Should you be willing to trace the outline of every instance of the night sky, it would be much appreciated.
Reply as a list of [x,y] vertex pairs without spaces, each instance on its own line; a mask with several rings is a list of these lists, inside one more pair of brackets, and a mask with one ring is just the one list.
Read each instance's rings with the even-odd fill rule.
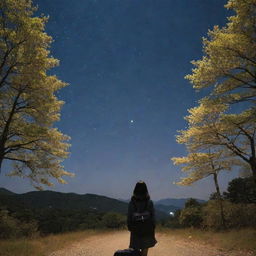
[[[50,16],[45,30],[55,39],[51,49],[51,55],[60,60],[60,66],[50,71],[70,85],[59,92],[58,96],[66,102],[62,110],[61,121],[55,124],[62,132],[72,137],[71,141],[70,156],[64,163],[66,170],[75,172],[76,178],[67,178],[68,185],[56,184],[53,190],[65,192],[92,193],[126,199],[130,197],[136,181],[143,179],[147,183],[152,199],[193,197],[207,199],[214,190],[212,178],[208,178],[189,187],[180,187],[174,184],[183,174],[169,159],[174,156],[186,155],[185,146],[176,144],[175,137],[177,131],[186,128],[185,116],[188,109],[196,105],[197,100],[204,96],[206,92],[196,92],[184,77],[191,72],[190,60],[202,58],[202,37],[207,35],[207,31],[215,25],[223,26],[231,14],[223,7],[226,1],[222,0],[58,0],[38,0],[33,2],[39,7],[38,12]],[[19,193],[34,190],[29,181],[1,176],[0,186]],[[226,188],[227,182],[237,174],[233,172],[221,175],[222,190]],[[5,164],[5,173],[9,167]]]

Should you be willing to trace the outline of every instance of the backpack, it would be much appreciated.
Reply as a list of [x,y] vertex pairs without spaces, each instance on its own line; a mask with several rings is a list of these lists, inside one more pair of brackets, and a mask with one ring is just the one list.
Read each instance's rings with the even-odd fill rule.
[[135,203],[136,202],[133,202],[134,208],[135,210],[132,217],[133,226],[133,230],[132,231],[136,234],[140,235],[144,235],[152,233],[154,231],[154,227],[153,220],[151,214],[151,213],[148,209],[148,201],[147,201],[144,209],[143,212],[139,212]]

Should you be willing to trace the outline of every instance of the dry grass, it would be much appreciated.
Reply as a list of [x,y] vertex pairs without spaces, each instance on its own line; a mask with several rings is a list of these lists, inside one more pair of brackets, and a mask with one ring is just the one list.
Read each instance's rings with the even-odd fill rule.
[[172,230],[164,229],[158,230],[171,235],[180,237],[184,239],[188,239],[192,241],[197,241],[212,245],[216,247],[220,248],[226,251],[248,251],[256,253],[256,229],[251,228],[249,229],[232,230],[220,232],[208,231],[204,231],[196,229],[182,229]]
[[107,231],[98,231],[88,230],[81,232],[73,232],[55,235],[50,235],[45,237],[41,237],[32,239],[18,239],[4,240],[0,240],[0,256],[43,256],[48,255],[52,252],[69,246],[72,242],[79,241],[89,236],[95,235]]

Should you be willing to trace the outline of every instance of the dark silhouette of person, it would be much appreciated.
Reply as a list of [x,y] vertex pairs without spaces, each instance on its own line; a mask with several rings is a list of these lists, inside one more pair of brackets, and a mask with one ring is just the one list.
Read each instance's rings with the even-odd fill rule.
[[128,230],[130,231],[130,243],[129,247],[140,251],[142,256],[147,256],[148,248],[155,246],[157,242],[155,238],[155,219],[154,206],[152,201],[150,198],[147,187],[145,182],[141,181],[136,183],[128,208],[127,223]]

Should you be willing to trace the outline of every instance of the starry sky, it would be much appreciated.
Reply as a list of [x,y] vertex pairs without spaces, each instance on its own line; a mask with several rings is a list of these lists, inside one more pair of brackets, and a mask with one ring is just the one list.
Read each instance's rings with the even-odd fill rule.
[[[184,77],[191,72],[191,60],[202,58],[202,37],[207,35],[207,31],[215,25],[224,26],[231,13],[224,8],[225,0],[57,0],[35,0],[34,4],[38,5],[38,14],[50,15],[45,31],[55,39],[51,47],[51,55],[60,60],[60,66],[50,72],[71,85],[58,92],[58,97],[66,102],[63,107],[61,119],[56,125],[61,131],[71,137],[70,158],[64,161],[65,169],[75,173],[76,178],[67,178],[68,185],[57,184],[51,189],[62,192],[91,193],[126,199],[130,197],[136,181],[143,180],[147,183],[151,197],[155,200],[162,198],[178,198],[191,197],[207,199],[214,190],[213,181],[209,178],[196,183],[190,187],[180,187],[174,184],[183,174],[179,167],[173,165],[169,158],[186,154],[185,147],[176,143],[175,138],[177,131],[187,127],[184,118],[189,108],[196,106],[196,102],[208,92],[196,92]],[[19,193],[34,190],[27,180],[1,176],[0,186]],[[238,174],[234,172],[221,174],[221,187],[225,190],[228,181]]]

